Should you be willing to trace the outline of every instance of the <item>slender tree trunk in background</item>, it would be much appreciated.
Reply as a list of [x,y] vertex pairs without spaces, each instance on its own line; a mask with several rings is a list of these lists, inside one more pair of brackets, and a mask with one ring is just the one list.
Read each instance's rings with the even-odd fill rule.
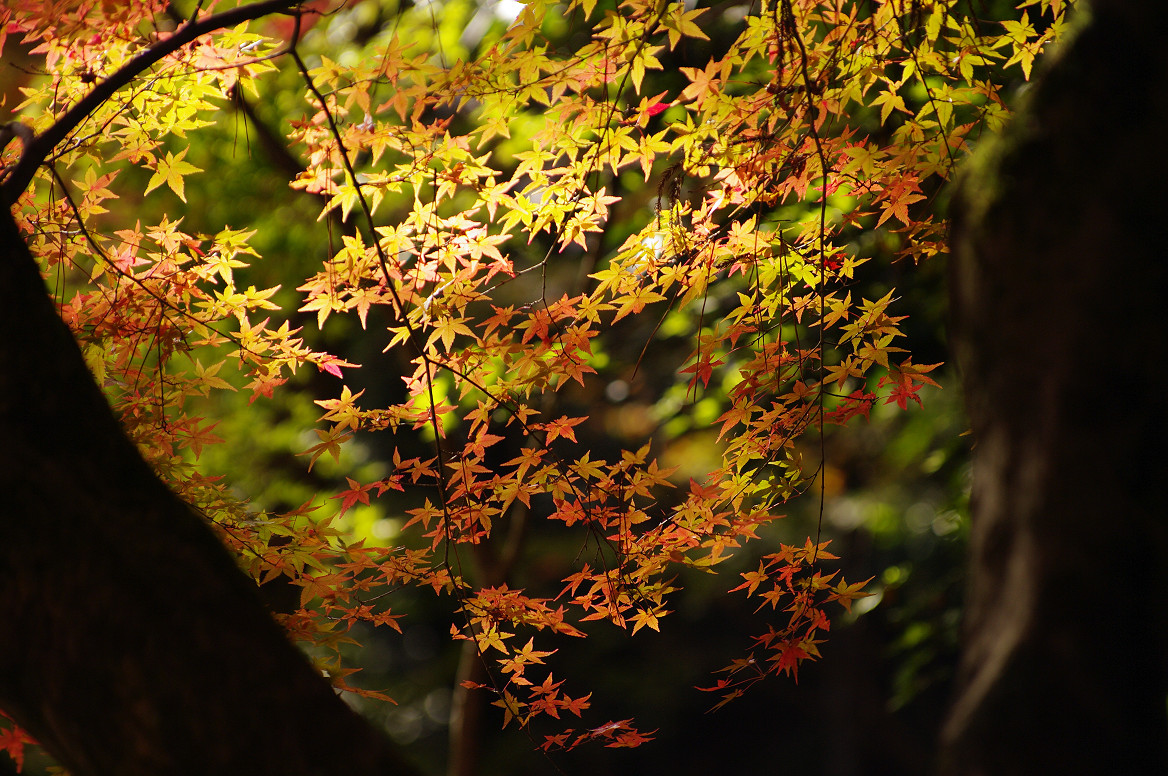
[[954,774],[1110,774],[1167,773],[1168,640],[1165,625],[1168,510],[1165,494],[1168,368],[1168,233],[1165,229],[1168,175],[1168,5],[1158,0],[1094,2],[1091,16],[1028,93],[1003,138],[978,151],[962,182],[954,216],[952,297],[955,347],[963,370],[975,440],[972,585],[958,694],[946,730],[945,771]]
[[348,708],[283,634],[261,605],[255,585],[242,574],[206,524],[156,478],[120,429],[68,329],[58,317],[21,235],[6,206],[0,219],[0,704],[76,776],[200,774],[410,774],[383,737]]
[[479,653],[474,642],[468,641],[462,644],[450,718],[450,738],[449,742],[447,776],[473,776],[477,771],[481,756],[483,723],[486,709],[481,690],[473,690],[462,686],[463,681],[484,684],[490,679],[483,665],[483,658]]

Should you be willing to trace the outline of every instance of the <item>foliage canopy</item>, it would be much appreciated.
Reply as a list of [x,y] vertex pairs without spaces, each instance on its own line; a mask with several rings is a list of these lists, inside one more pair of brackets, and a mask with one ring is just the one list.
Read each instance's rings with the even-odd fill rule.
[[[455,639],[469,640],[495,667],[481,686],[523,728],[540,716],[584,719],[591,694],[546,665],[558,637],[585,637],[595,620],[634,632],[662,627],[682,569],[713,570],[817,482],[824,425],[845,424],[883,402],[907,409],[937,364],[918,364],[903,348],[895,293],[865,299],[857,278],[866,262],[922,262],[944,252],[943,187],[978,136],[1004,121],[1003,91],[1030,74],[1036,55],[1062,31],[1065,2],[1029,0],[999,18],[958,0],[783,0],[702,8],[666,0],[534,0],[507,13],[465,1],[389,6],[283,2],[200,4],[183,17],[161,0],[126,3],[27,0],[0,10],[0,47],[28,46],[39,65],[15,113],[42,140],[6,146],[4,189],[95,375],[141,451],[180,497],[199,507],[259,584],[285,579],[299,588],[299,607],[282,618],[292,636],[315,644],[336,686],[349,688],[338,650],[356,621],[399,629],[394,591],[420,587],[449,602]],[[195,182],[233,173],[196,165],[192,137],[265,103],[271,84],[298,78],[304,101],[287,112],[280,148],[301,165],[290,186],[318,199],[322,256],[260,258],[250,215],[197,232]],[[732,589],[756,598],[769,624],[710,687],[722,704],[768,674],[790,674],[818,655],[834,603],[848,608],[864,588],[822,568],[832,557],[817,536],[772,551]],[[199,463],[205,448],[216,444],[215,396],[236,391],[257,405],[311,389],[321,413],[301,458],[304,471],[324,468],[346,484],[286,508],[250,503]],[[576,544],[571,568],[557,578],[514,581],[529,531],[557,530]],[[634,746],[649,738],[628,720],[563,723],[539,741],[543,747]],[[295,289],[252,285],[266,260],[306,268]],[[336,355],[319,331],[360,328],[368,356]],[[383,467],[353,466],[345,451],[361,445],[386,451]],[[114,221],[121,202],[139,203],[151,222]],[[327,44],[371,14],[376,21],[333,52]],[[392,525],[387,535],[354,518],[360,512]],[[18,755],[22,739],[12,733],[4,745]],[[688,455],[661,456],[668,443]]]

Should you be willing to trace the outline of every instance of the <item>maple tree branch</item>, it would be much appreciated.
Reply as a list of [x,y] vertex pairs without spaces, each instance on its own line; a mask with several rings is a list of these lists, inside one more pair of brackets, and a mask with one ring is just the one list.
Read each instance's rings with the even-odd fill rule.
[[[388,258],[380,240],[376,236],[376,226],[371,207],[361,188],[361,183],[333,113],[326,99],[316,85],[309,70],[296,48],[300,30],[300,17],[296,18],[296,26],[291,36],[288,51],[306,85],[320,106],[338,149],[346,175],[354,189],[360,206],[371,235],[382,275],[400,321],[406,329],[409,341],[418,353],[426,371],[426,387],[430,418],[429,423],[434,432],[434,446],[438,463],[437,485],[441,499],[444,524],[448,531],[451,524],[450,503],[444,472],[447,456],[442,442],[443,433],[436,409],[438,405],[434,392],[433,373],[440,367],[427,351],[425,345],[414,326],[410,323],[407,310],[393,283],[393,279],[388,268]],[[443,562],[449,570],[449,561],[447,557]]]
[[191,21],[177,29],[174,34],[151,45],[102,82],[61,116],[52,126],[26,144],[18,162],[6,179],[0,185],[0,201],[5,205],[13,204],[29,185],[36,171],[60,143],[101,105],[120,89],[128,84],[138,75],[165,57],[205,34],[289,9],[300,4],[300,0],[262,0],[253,4],[210,15],[198,21]]
[[[805,106],[810,134],[820,166],[822,179],[819,207],[818,240],[818,265],[819,273],[816,293],[819,300],[818,350],[819,355],[817,407],[817,426],[819,433],[820,470],[819,475],[819,511],[816,530],[815,546],[817,552],[821,541],[826,495],[826,441],[824,427],[825,401],[824,386],[824,361],[825,328],[823,322],[825,314],[826,258],[826,233],[829,175],[829,167],[821,138],[816,123],[818,111],[813,98],[812,80],[809,68],[809,58],[805,43],[794,21],[790,0],[784,0],[782,13],[789,14],[791,19],[790,34],[798,49],[800,73],[803,79]],[[817,558],[812,558],[813,566]]]
[[260,355],[246,345],[241,338],[229,331],[220,331],[212,321],[200,319],[189,311],[183,309],[152,288],[141,278],[136,276],[131,272],[120,270],[108,253],[97,241],[92,233],[86,226],[79,207],[66,182],[54,165],[50,165],[51,173],[67,205],[72,213],[79,232],[98,258],[121,277],[132,283],[157,303],[161,311],[172,313],[190,324],[208,327],[218,335],[227,339],[242,351],[258,358]]

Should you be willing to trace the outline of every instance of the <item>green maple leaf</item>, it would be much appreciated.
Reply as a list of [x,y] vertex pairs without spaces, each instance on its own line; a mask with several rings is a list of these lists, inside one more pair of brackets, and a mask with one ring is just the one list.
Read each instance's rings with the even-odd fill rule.
[[175,155],[167,151],[165,158],[157,163],[154,174],[150,180],[143,194],[147,194],[165,182],[178,196],[185,204],[184,176],[192,173],[201,172],[201,169],[183,161],[187,148]]

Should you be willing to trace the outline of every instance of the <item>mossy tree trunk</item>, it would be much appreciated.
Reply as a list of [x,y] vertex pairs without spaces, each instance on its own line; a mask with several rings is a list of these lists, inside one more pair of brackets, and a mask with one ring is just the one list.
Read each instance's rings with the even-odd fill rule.
[[1168,6],[1156,0],[1099,0],[1078,19],[1078,30],[1032,86],[1004,135],[975,154],[955,201],[951,292],[954,345],[962,367],[975,441],[972,585],[958,695],[945,731],[945,771],[952,774],[1037,774],[1168,773],[1168,636],[1166,627],[1168,543],[1165,391],[1168,387],[1168,195]]
[[51,303],[35,263],[6,206],[0,214],[0,705],[77,776],[150,776],[224,774],[409,774],[386,740],[345,705],[268,615],[253,583],[242,574],[207,525],[159,481],[123,433],[85,365],[81,351]]

